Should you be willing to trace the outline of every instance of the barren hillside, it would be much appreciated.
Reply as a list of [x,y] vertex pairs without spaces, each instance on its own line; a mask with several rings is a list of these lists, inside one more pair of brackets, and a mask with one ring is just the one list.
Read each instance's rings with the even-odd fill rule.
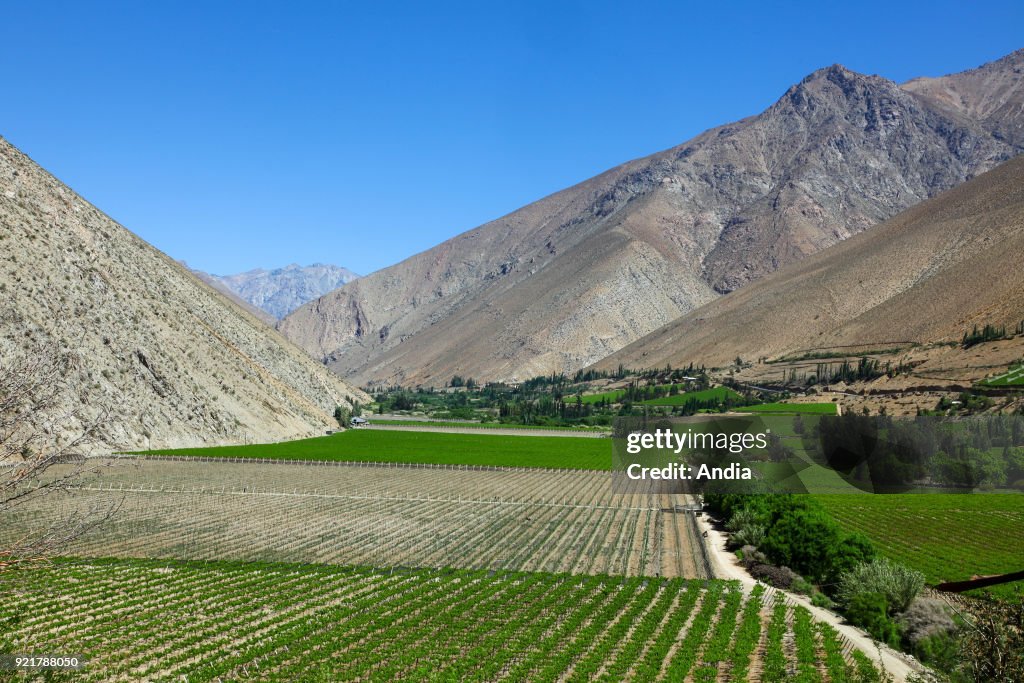
[[[82,358],[81,373],[72,382],[81,390],[87,418],[105,411],[109,414],[101,436],[109,448],[182,446],[251,440],[269,441],[314,434],[332,426],[335,405],[366,399],[259,320],[196,278],[184,268],[112,220],[0,138],[0,287],[5,298],[0,306],[0,358],[9,363],[38,339],[55,338]],[[55,424],[48,427],[58,439],[76,432],[78,424]]]
[[620,363],[632,368],[674,366],[693,361],[713,366],[730,363],[738,356],[748,361],[812,350],[898,345],[903,342],[956,342],[975,325],[1006,325],[1011,332],[1024,318],[1024,271],[1020,262],[1024,249],[1024,157],[1018,157],[983,175],[904,212],[886,222],[825,251],[783,269],[688,314],[595,364],[596,368],[613,369]]
[[[513,379],[586,366],[697,307],[795,261],[833,245],[921,201],[993,167],[1024,150],[1019,140],[1003,133],[1024,121],[1024,112],[1012,106],[951,107],[880,77],[857,74],[837,65],[809,74],[762,114],[709,131],[678,147],[623,165],[346,286],[298,309],[279,324],[284,334],[353,382],[379,381],[441,385],[456,373],[481,379]],[[1019,101],[1021,51],[993,64],[956,77],[957,88],[981,93],[998,86],[1000,103]]]

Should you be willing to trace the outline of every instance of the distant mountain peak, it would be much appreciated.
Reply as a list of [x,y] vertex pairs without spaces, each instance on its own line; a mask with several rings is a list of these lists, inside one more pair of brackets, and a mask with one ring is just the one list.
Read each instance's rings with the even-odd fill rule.
[[303,304],[313,300],[359,277],[356,273],[340,266],[318,263],[307,266],[292,263],[275,269],[258,268],[231,275],[217,275],[199,274],[215,281],[220,285],[251,305],[279,319]]

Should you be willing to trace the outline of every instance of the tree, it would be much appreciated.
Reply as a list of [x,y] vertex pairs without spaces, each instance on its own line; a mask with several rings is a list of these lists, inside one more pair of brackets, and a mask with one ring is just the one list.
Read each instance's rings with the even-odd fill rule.
[[351,415],[349,410],[343,406],[337,405],[334,411],[334,417],[340,427],[345,427],[349,426],[350,417]]
[[[54,340],[31,341],[15,356],[8,347],[0,358],[0,525],[21,505],[44,496],[70,496],[87,475],[95,473],[103,464],[87,456],[86,451],[97,442],[97,433],[106,420],[105,412],[90,418],[80,389],[74,382],[80,375],[80,359]],[[58,553],[72,540],[109,518],[120,501],[108,505],[78,508],[54,522],[29,529],[19,529],[16,541],[0,547],[0,571],[35,562]]]
[[801,508],[796,508],[784,511],[776,522],[771,526],[761,549],[777,564],[787,566],[815,581],[824,581],[831,573],[835,550],[842,540],[841,533],[834,521],[821,510]]

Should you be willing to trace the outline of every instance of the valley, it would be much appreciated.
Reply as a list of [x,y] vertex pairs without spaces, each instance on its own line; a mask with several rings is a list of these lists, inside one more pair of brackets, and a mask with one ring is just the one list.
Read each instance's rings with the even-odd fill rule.
[[[316,165],[239,117],[235,152],[258,150],[245,198],[227,201],[233,184],[189,157],[188,173],[206,184],[190,196],[140,182],[134,193],[199,213],[214,209],[236,237],[208,248],[237,250],[268,221],[318,262],[220,276],[189,269],[117,222],[0,137],[0,677],[114,681],[519,681],[972,683],[1015,679],[1024,668],[1020,575],[1024,564],[1024,268],[1024,49],[971,69],[902,83],[832,64],[793,82],[762,111],[612,168],[364,276],[326,262],[412,239],[415,226],[376,231],[350,226],[392,215],[426,217],[438,187],[409,174],[419,142],[366,140]],[[83,659],[81,670],[12,672],[7,659],[33,653]],[[706,429],[723,438],[709,446],[645,447],[646,437]],[[338,100],[330,115],[340,137],[362,102]],[[398,213],[364,198],[367,176],[387,188]],[[292,218],[325,224],[316,244],[301,244]],[[685,463],[719,474],[695,483],[677,475]],[[310,156],[336,134],[311,128]],[[498,130],[507,125],[504,105],[481,117]],[[428,175],[457,177],[453,167],[433,158]],[[475,158],[492,185],[511,181]],[[653,476],[638,483],[623,477],[630,465]]]

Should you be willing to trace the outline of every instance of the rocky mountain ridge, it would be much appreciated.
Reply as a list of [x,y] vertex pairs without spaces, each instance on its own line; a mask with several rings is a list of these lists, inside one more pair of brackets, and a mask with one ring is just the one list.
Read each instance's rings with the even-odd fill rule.
[[989,83],[997,83],[1002,94],[985,107],[950,106],[929,89],[859,74],[837,65],[818,70],[795,85],[762,114],[707,131],[682,145],[620,166],[343,287],[299,308],[279,323],[281,332],[354,383],[442,384],[455,374],[483,379],[519,379],[553,371],[572,371],[598,360],[693,309],[780,268],[833,245],[905,209],[992,168],[1024,150],[1012,132],[1024,119],[1019,68],[1024,51],[941,82],[981,103]]
[[[695,310],[631,344],[594,365],[595,369],[614,370],[620,363],[630,368],[680,367],[691,362],[720,367],[732,364],[737,356],[748,362],[803,354],[947,342],[956,346],[964,333],[990,325],[1012,333],[1024,319],[1024,272],[1019,262],[1024,250],[1024,155],[922,203],[838,245],[793,264]],[[978,367],[979,360],[966,358],[959,362]]]
[[280,268],[270,269],[259,268],[231,275],[218,275],[195,271],[205,281],[216,283],[256,308],[268,314],[275,320],[282,318],[300,306],[344,285],[358,278],[357,274],[343,267],[320,263],[304,266],[293,263]]

